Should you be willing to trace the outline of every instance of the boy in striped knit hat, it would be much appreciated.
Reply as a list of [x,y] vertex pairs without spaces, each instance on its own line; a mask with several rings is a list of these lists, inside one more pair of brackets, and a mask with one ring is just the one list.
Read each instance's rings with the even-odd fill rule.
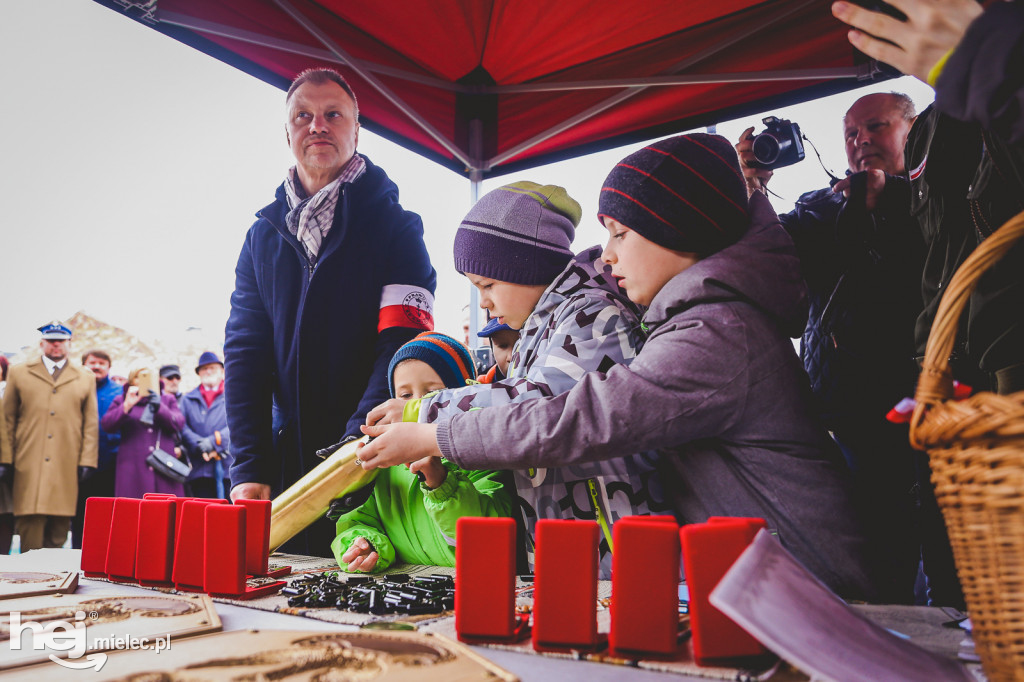
[[365,469],[441,455],[465,468],[558,466],[568,469],[608,461],[629,450],[656,449],[660,455],[660,473],[677,519],[684,524],[702,522],[713,516],[763,517],[782,545],[833,591],[846,598],[873,599],[877,592],[865,558],[863,536],[851,505],[842,461],[813,415],[808,382],[790,339],[802,331],[807,315],[806,294],[795,249],[763,193],[748,196],[736,153],[729,141],[717,135],[689,134],[655,142],[623,159],[608,175],[600,194],[599,217],[609,237],[601,258],[632,301],[647,307],[642,321],[647,338],[634,362],[586,374],[569,391],[549,398],[457,414],[431,424],[395,424],[361,429],[376,439],[359,451]]
[[[511,500],[497,471],[464,471],[437,458],[432,458],[414,473],[402,466],[381,471],[374,482],[372,495],[360,506],[337,519],[337,536],[332,543],[332,551],[340,566],[350,572],[382,571],[396,561],[429,565],[454,566],[456,520],[463,516],[509,516]],[[468,350],[452,337],[436,332],[424,332],[397,350],[390,363],[388,374],[390,395],[406,399],[418,399],[431,392],[465,386],[470,383],[474,366]]]

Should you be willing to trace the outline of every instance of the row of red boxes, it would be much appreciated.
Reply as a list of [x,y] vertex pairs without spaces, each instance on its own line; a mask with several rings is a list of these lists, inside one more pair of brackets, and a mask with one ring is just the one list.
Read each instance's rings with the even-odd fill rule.
[[[286,584],[274,579],[290,572],[288,567],[268,572],[271,502],[262,500],[238,500],[234,505],[223,499],[190,498],[148,493],[142,499],[93,497],[87,500],[84,519],[81,567],[86,577],[100,577],[119,582],[136,583],[146,586],[171,587],[184,591],[209,593],[214,596],[245,600],[272,594]],[[254,584],[247,584],[247,578],[262,578]]]
[[[763,519],[712,517],[705,523],[680,527],[671,516],[636,516],[621,519],[614,524],[611,611],[611,627],[607,643],[610,654],[626,658],[676,657],[679,645],[679,586],[681,556],[689,592],[689,612],[694,658],[701,665],[765,654],[764,646],[708,602],[708,595],[765,523]],[[539,520],[537,524],[531,635],[533,647],[538,651],[563,650],[596,651],[605,645],[597,630],[598,526],[595,522],[572,520]],[[458,639],[472,643],[515,641],[525,637],[525,619],[515,613],[515,522],[510,518],[463,518],[457,522],[455,614]]]

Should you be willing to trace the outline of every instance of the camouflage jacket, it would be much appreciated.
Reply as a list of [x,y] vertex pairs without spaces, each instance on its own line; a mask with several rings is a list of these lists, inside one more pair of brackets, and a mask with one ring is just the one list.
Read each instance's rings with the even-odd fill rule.
[[[600,258],[602,250],[598,245],[578,254],[547,289],[523,327],[511,359],[506,380],[441,391],[422,399],[418,421],[429,422],[447,419],[460,412],[557,395],[570,389],[589,371],[605,372],[615,364],[630,364],[642,345],[639,309],[623,293]],[[551,468],[534,468],[514,471],[519,506],[527,532],[525,552],[532,568],[534,530],[537,519],[596,519],[603,527],[600,547],[602,579],[611,576],[610,534],[612,522],[623,516],[668,512],[655,470],[656,454],[624,452],[622,458]]]

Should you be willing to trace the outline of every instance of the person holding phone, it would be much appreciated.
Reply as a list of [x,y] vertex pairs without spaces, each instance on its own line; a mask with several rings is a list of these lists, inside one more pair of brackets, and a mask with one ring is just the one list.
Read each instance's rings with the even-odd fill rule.
[[185,493],[184,484],[162,477],[146,463],[147,457],[157,448],[172,453],[176,435],[186,423],[174,397],[161,391],[158,375],[155,370],[143,367],[132,370],[121,396],[116,397],[101,420],[100,427],[109,433],[120,432],[121,438],[115,472],[115,496],[141,498],[147,492],[175,494],[182,497]]

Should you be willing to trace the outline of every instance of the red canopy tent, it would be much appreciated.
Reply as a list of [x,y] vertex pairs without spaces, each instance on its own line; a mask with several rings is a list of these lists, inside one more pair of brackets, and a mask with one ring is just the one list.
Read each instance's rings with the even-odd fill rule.
[[305,67],[326,65],[337,68],[353,83],[365,127],[476,181],[578,155],[714,123],[850,89],[887,76],[869,61],[857,58],[846,40],[846,27],[832,17],[824,0],[637,0],[633,2],[593,0],[373,0],[95,0],[282,89]]

